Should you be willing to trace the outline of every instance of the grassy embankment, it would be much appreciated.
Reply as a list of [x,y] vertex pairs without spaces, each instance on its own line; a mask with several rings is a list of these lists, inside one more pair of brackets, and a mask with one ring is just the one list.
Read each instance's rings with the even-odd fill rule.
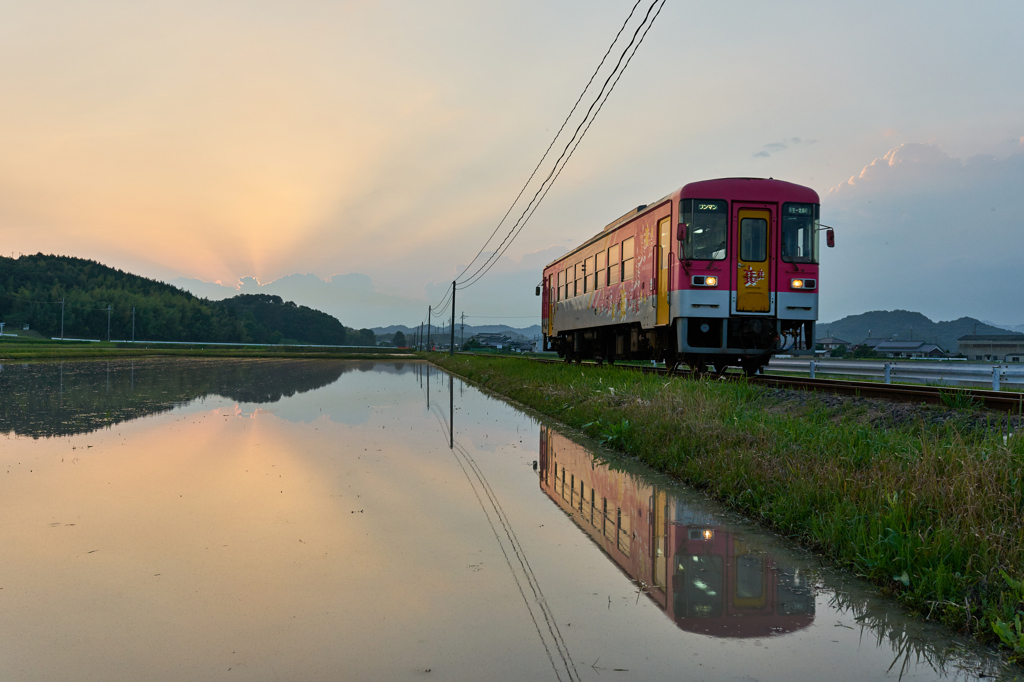
[[198,343],[185,345],[152,343],[147,345],[133,344],[66,342],[46,340],[33,341],[4,339],[0,344],[0,361],[11,361],[130,358],[159,356],[261,358],[324,358],[349,359],[382,358],[414,355],[413,350],[387,347],[371,348],[306,348],[286,345],[266,346],[215,346]]
[[713,495],[767,525],[818,550],[832,560],[879,585],[909,608],[990,643],[1002,643],[1019,662],[1024,656],[1024,434],[1004,439],[996,429],[976,428],[977,414],[939,424],[923,418],[901,426],[880,424],[877,404],[847,404],[831,408],[816,400],[782,401],[771,390],[743,382],[677,381],[612,367],[590,368],[533,363],[524,360],[434,355],[431,361],[479,385],[557,419]]

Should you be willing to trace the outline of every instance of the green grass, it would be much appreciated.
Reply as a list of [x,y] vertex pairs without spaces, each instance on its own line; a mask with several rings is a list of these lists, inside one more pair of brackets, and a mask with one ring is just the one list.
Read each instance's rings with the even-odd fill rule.
[[432,355],[429,359],[479,385],[557,419],[713,495],[720,500],[788,536],[793,537],[881,587],[911,609],[985,641],[1005,645],[1015,659],[1024,659],[1024,436],[1015,435],[1004,442],[1000,429],[977,428],[976,413],[965,412],[963,420],[933,424],[922,421],[884,429],[869,409],[829,408],[815,400],[780,402],[768,389],[743,382],[672,380],[613,367],[587,368],[503,359]]

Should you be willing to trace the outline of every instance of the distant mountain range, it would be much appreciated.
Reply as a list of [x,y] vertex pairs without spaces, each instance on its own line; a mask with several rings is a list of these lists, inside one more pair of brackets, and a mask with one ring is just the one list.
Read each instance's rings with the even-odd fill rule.
[[1024,330],[1024,324],[1013,327],[1001,327],[969,317],[963,317],[955,320],[935,322],[921,313],[902,310],[874,311],[848,316],[833,322],[817,323],[816,332],[817,338],[836,337],[854,344],[862,343],[866,338],[904,340],[916,340],[934,344],[950,352],[956,351],[958,337],[974,334],[1010,334]]
[[991,326],[1017,333],[1024,333],[1024,324],[1014,325],[1002,325],[986,320],[985,319],[984,323]]
[[[534,325],[524,328],[516,328],[505,325],[467,325],[462,329],[457,320],[455,328],[456,341],[460,343],[462,339],[468,340],[471,336],[482,333],[503,333],[515,340],[529,340],[540,338],[542,333],[540,325]],[[379,339],[389,340],[396,332],[401,331],[407,338],[409,343],[412,343],[413,335],[419,332],[419,326],[412,328],[402,325],[392,325],[385,327],[375,327],[371,329]],[[433,325],[431,332],[435,338],[442,334],[449,334],[447,327]]]

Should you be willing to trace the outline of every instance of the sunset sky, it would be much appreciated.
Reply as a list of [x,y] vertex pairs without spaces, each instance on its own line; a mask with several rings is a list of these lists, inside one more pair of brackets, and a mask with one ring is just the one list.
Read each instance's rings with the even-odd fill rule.
[[[351,326],[418,324],[428,305],[476,253],[526,180],[633,4],[633,1],[0,2],[0,244],[4,255],[41,252],[88,257],[114,267],[180,284],[187,281],[278,284],[300,302],[323,308]],[[821,321],[875,309],[917,309],[936,320],[969,315],[1003,324],[1024,324],[1024,2],[669,2],[582,145],[504,261],[478,285],[462,292],[459,310],[479,324],[496,315],[518,326],[534,323],[540,305],[532,295],[543,265],[639,203],[647,203],[692,180],[729,176],[773,177],[809,185],[822,195],[822,221],[836,227],[837,247],[824,255],[821,287]],[[198,295],[225,296],[236,290],[189,283]]]

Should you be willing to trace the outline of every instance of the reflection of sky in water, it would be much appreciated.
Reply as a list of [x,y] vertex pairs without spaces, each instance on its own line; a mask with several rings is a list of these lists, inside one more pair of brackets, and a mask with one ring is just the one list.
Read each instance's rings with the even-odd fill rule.
[[[868,592],[830,590],[831,578],[789,553],[778,541],[744,528],[748,559],[772,557],[781,574],[815,575],[814,623],[784,636],[741,638],[711,637],[681,628],[662,604],[637,592],[637,582],[538,485],[538,430],[535,419],[455,381],[455,451],[448,449],[449,385],[430,369],[430,410],[426,405],[426,364],[406,363],[406,368],[295,373],[282,364],[261,375],[232,370],[234,398],[211,392],[184,407],[61,438],[5,438],[0,454],[0,679],[153,680],[204,679],[420,679],[428,668],[437,679],[508,680],[568,678],[557,642],[583,678],[611,675],[636,679],[819,680],[840,669],[851,679],[896,679],[893,648],[856,620],[862,616],[907,624],[897,610],[873,601]],[[677,526],[724,529],[721,512],[679,493],[665,506]],[[773,567],[750,562],[741,566],[739,598],[759,599],[757,576]],[[212,385],[194,366],[169,384],[179,394]],[[636,465],[625,461],[623,483],[641,491],[652,485]],[[941,679],[927,663],[909,669],[914,679]],[[928,628],[911,624],[901,631],[939,643]],[[289,391],[269,402],[236,399],[247,392],[271,396]],[[707,576],[697,576],[694,588],[719,593]],[[83,389],[77,394],[93,414],[96,403]],[[792,582],[794,605],[807,582]],[[550,626],[539,615],[541,601],[552,618]]]

